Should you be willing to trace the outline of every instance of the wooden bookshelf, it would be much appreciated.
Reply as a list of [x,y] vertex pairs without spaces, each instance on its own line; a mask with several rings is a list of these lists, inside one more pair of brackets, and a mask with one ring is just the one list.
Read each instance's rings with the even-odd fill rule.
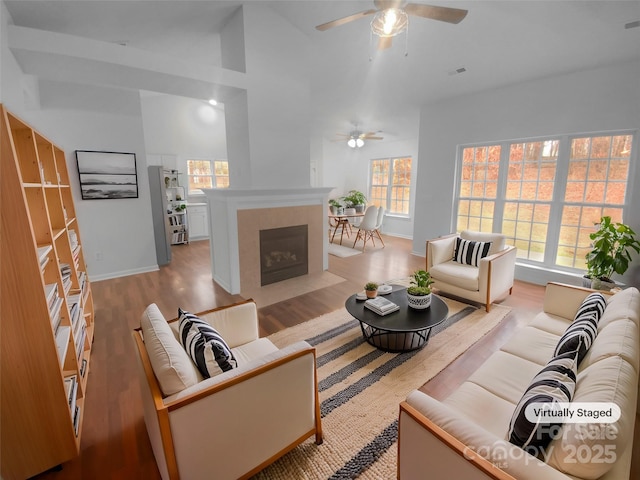
[[0,326],[1,384],[1,475],[4,480],[27,478],[56,466],[78,455],[94,327],[94,306],[83,254],[64,152],[54,144],[0,105],[1,123],[1,253],[1,322]]

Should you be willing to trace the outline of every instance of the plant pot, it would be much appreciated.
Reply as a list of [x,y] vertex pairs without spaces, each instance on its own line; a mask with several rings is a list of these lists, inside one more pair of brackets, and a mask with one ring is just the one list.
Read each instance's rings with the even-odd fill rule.
[[377,290],[367,290],[365,291],[367,298],[375,298],[377,295]]
[[594,278],[592,279],[591,280],[591,288],[597,290],[609,291],[616,286],[615,282],[609,282],[598,278]]
[[365,210],[365,205],[363,204],[356,204],[355,206],[354,204],[355,212],[358,213],[363,213]]
[[408,302],[408,306],[415,309],[419,309],[419,310],[428,308],[430,306],[432,294],[424,295],[412,295],[407,293]]
[[588,275],[583,275],[582,280],[582,287],[587,288],[592,288],[592,281],[591,277],[587,276]]

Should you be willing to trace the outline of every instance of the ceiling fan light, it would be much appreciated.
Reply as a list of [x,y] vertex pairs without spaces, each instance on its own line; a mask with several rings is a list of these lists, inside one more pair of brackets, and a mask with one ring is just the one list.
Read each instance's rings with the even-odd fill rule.
[[363,139],[359,138],[358,137],[355,141],[355,143],[357,148],[361,148],[364,144],[364,143]]
[[356,148],[356,140],[354,138],[350,138],[347,142],[347,145],[352,148]]
[[397,8],[390,8],[376,12],[371,24],[371,28],[373,33],[381,37],[392,37],[404,31],[408,25],[408,15],[403,9]]

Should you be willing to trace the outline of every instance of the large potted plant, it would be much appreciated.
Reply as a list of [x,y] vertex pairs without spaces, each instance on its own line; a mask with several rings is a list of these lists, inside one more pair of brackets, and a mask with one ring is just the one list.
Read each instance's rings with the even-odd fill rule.
[[347,204],[349,206],[355,208],[355,212],[361,213],[364,211],[367,200],[365,196],[362,192],[355,190],[350,190],[347,195],[342,198]]
[[598,230],[589,235],[592,242],[592,250],[586,254],[587,272],[587,277],[591,279],[591,287],[597,289],[610,289],[616,286],[611,277],[615,273],[622,275],[626,272],[632,259],[631,249],[640,254],[640,242],[636,239],[634,231],[628,226],[622,223],[613,222],[609,216],[603,216],[598,224]]
[[410,281],[410,285],[407,289],[408,306],[415,309],[425,309],[429,307],[431,302],[431,294],[432,296],[431,286],[434,282],[427,271],[423,270],[418,270],[413,273]]

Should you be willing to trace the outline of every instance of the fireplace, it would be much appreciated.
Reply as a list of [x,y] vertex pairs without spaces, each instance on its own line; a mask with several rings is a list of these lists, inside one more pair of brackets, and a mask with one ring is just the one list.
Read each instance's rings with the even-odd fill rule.
[[270,284],[303,275],[308,274],[308,225],[297,225],[285,227],[259,230],[260,244],[260,260],[261,286]]

